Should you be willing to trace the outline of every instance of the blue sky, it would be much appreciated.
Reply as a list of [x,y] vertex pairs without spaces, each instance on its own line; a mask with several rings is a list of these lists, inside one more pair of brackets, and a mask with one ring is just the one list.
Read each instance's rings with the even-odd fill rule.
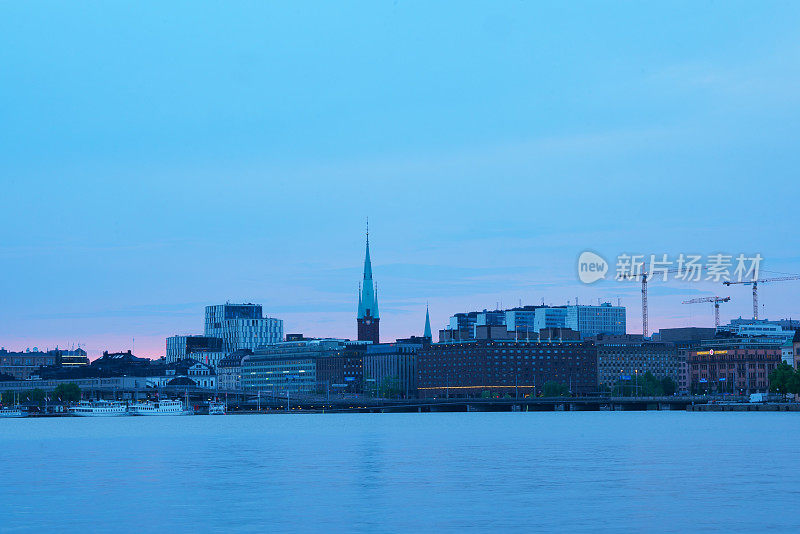
[[[613,260],[618,253],[762,253],[767,270],[800,274],[797,170],[800,165],[800,4],[793,2],[552,2],[224,2],[1,2],[0,12],[0,177],[3,203],[0,212],[0,345],[13,349],[82,343],[91,351],[128,349],[135,337],[137,354],[163,355],[166,335],[201,331],[203,306],[228,300],[261,302],[270,315],[284,318],[287,332],[355,337],[356,288],[362,271],[364,219],[370,217],[371,247],[385,339],[421,333],[427,300],[435,330],[454,312],[512,304],[620,298],[628,308],[629,332],[641,330],[638,286],[608,281],[585,287],[576,279],[575,260],[587,248]],[[651,286],[651,327],[712,324],[711,307],[680,305],[683,298],[724,293],[723,319],[752,313],[748,288],[672,283]],[[800,281],[761,287],[762,316],[800,318]]]

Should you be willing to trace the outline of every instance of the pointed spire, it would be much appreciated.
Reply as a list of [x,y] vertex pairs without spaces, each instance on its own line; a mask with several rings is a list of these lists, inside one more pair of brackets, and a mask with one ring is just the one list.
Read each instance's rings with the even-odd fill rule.
[[367,220],[366,243],[365,258],[364,263],[363,284],[360,293],[360,301],[358,318],[363,318],[368,315],[373,318],[379,318],[377,298],[376,294],[377,288],[373,281],[373,277],[369,246],[369,241],[368,220]]
[[423,338],[432,339],[432,334],[430,322],[429,312],[429,308],[426,302],[426,315],[424,331]]

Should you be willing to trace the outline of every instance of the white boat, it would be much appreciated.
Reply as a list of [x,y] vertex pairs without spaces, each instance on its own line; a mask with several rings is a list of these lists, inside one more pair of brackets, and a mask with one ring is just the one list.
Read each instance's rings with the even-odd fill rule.
[[177,400],[160,400],[158,401],[147,401],[134,404],[129,407],[129,413],[132,415],[155,416],[182,415],[191,415],[193,412],[185,407],[184,402]]
[[82,401],[77,405],[70,408],[69,411],[73,416],[88,417],[102,417],[123,416],[128,415],[127,407],[124,403],[104,400],[96,401]]
[[19,406],[15,406],[13,407],[8,407],[0,408],[0,418],[19,418],[27,416],[27,412],[23,411]]
[[210,402],[209,405],[209,415],[226,415],[226,407],[224,403],[218,402]]

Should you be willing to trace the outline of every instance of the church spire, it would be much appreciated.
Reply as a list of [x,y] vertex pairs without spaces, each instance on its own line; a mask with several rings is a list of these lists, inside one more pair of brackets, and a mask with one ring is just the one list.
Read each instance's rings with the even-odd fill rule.
[[364,276],[365,286],[367,280],[372,280],[372,269],[370,256],[369,245],[369,238],[368,221],[367,219],[366,242],[366,249],[364,265]]
[[378,330],[379,316],[377,296],[377,285],[373,280],[373,276],[369,246],[369,237],[368,222],[367,220],[366,243],[364,264],[363,279],[359,294],[359,302],[357,319],[358,329],[358,339],[378,343],[379,335]]
[[426,305],[426,314],[424,331],[423,338],[425,338],[429,340],[432,340],[432,334],[430,322],[429,312],[429,308],[427,304]]

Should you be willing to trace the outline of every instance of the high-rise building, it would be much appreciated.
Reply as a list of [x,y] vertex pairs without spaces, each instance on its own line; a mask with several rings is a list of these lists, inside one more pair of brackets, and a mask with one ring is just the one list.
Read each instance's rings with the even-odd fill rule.
[[582,339],[600,334],[622,335],[626,333],[626,311],[624,306],[613,306],[609,303],[604,303],[596,306],[588,305],[574,305],[566,307],[565,327],[581,332]]
[[379,343],[379,316],[377,296],[373,279],[369,247],[368,231],[367,230],[366,249],[364,265],[363,282],[362,286],[359,290],[359,296],[357,320],[357,339],[360,341],[370,341],[374,343]]
[[237,350],[246,349],[253,350],[266,345],[277,343],[283,341],[283,320],[267,317],[262,317],[262,305],[250,304],[229,304],[207,306],[205,317],[205,336],[218,338],[222,340],[222,351],[229,353]]

